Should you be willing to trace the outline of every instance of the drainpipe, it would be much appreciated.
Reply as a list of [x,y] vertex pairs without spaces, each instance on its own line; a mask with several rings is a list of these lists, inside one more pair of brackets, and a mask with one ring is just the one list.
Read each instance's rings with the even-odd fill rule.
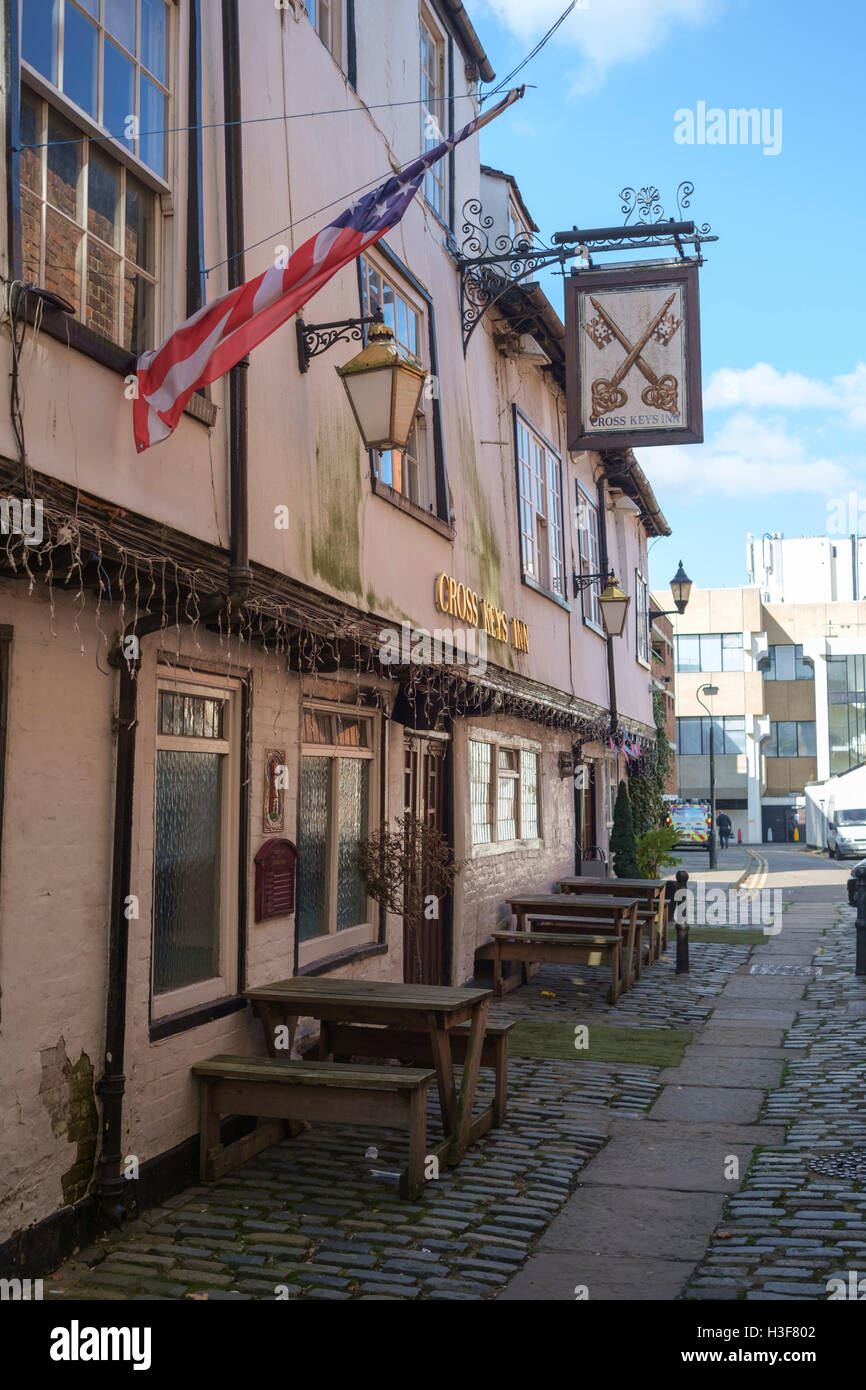
[[[132,1191],[121,1172],[127,989],[128,985],[128,924],[126,910],[131,891],[132,844],[138,672],[141,653],[131,662],[124,655],[128,638],[140,638],[164,626],[162,613],[129,625],[110,659],[119,669],[111,911],[109,932],[104,1073],[95,1087],[102,1100],[102,1143],[95,1187],[98,1220],[117,1225],[127,1216]],[[222,0],[225,133],[225,184],[229,288],[235,288],[244,279],[241,121],[238,0]],[[231,370],[229,381],[230,556],[229,601],[233,610],[242,608],[252,580],[248,544],[248,495],[247,358]],[[205,621],[225,607],[225,600],[217,597],[199,611],[199,621]]]
[[[226,223],[229,290],[238,287],[245,280],[242,126],[238,0],[222,0]],[[245,357],[229,373],[229,442],[230,456],[231,560],[229,590],[232,607],[241,607],[248,594],[252,577],[249,561],[247,466],[248,456],[247,377],[249,358]]]
[[[618,721],[615,678],[614,639],[611,635],[606,635],[609,694],[609,702],[611,719],[609,732],[612,737],[617,731]],[[604,478],[599,478],[597,485],[600,526],[601,569],[603,574],[607,575],[610,569],[607,539],[606,500]]]
[[126,1215],[131,1195],[130,1185],[121,1175],[123,1098],[125,1090],[124,1066],[129,922],[125,912],[131,890],[132,831],[134,796],[134,774],[137,716],[137,674],[141,660],[126,661],[123,654],[130,637],[140,638],[163,626],[163,614],[143,618],[137,629],[129,626],[108,660],[120,670],[116,723],[117,739],[112,867],[112,889],[109,929],[104,1071],[95,1088],[102,1100],[102,1145],[97,1169],[96,1194],[100,1223],[118,1225]]

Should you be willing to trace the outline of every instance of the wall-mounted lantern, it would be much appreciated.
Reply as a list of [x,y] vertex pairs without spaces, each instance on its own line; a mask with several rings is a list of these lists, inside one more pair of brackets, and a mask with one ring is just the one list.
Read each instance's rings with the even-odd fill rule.
[[606,574],[579,575],[573,572],[573,593],[575,597],[594,583],[605,584],[599,596],[599,601],[605,633],[609,636],[621,636],[624,630],[630,598],[619,586],[618,581],[612,571]]
[[336,369],[341,379],[366,448],[380,451],[405,449],[414,426],[421,394],[426,378],[426,372],[413,356],[395,342],[391,329],[380,318],[370,326],[368,345],[344,366]]

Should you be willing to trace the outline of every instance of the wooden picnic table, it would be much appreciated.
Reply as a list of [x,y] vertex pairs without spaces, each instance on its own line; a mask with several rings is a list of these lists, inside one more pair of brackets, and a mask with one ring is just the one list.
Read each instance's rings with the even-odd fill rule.
[[[625,959],[623,963],[623,976],[626,989],[630,987],[634,978],[640,978],[640,933],[641,923],[638,918],[639,898],[604,893],[584,894],[560,893],[521,895],[506,900],[517,921],[517,931],[526,931],[526,917],[587,919],[587,929],[591,929],[593,922],[603,921],[622,936],[625,944]],[[632,963],[628,942],[637,940],[636,963]],[[531,978],[537,968],[526,965],[524,969],[526,979]]]
[[[656,919],[658,928],[649,930],[647,964],[653,963],[666,943],[664,912],[665,880],[615,879],[602,881],[604,894],[643,899],[638,914],[646,919]],[[564,894],[577,894],[585,897],[596,896],[599,892],[599,881],[577,876],[568,876],[558,880],[559,889]]]
[[[290,1049],[299,1017],[320,1020],[319,1058],[328,1062],[339,1049],[340,1025],[358,1025],[399,1030],[425,1030],[428,1034],[439,1094],[445,1140],[431,1152],[452,1165],[460,1161],[468,1145],[488,1131],[494,1123],[494,1108],[492,1104],[473,1120],[473,1109],[491,995],[491,990],[375,981],[297,977],[244,991],[262,1022],[269,1054],[276,1057],[274,1030],[280,1023],[288,1027]],[[449,1030],[469,1023],[460,1088],[456,1085]],[[361,1028],[352,1028],[353,1047],[360,1049]]]

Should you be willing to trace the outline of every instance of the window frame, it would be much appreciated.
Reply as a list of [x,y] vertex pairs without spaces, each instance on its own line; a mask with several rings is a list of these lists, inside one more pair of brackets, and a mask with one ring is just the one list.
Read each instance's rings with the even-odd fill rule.
[[[770,722],[770,735],[764,746],[764,757],[769,758],[788,761],[797,758],[817,758],[817,720],[782,720]],[[789,728],[793,725],[795,752],[779,753],[778,730],[780,725],[784,725]],[[801,751],[804,737],[801,731],[805,727],[810,727],[813,732],[812,741],[814,745],[814,751]]]
[[[242,806],[244,753],[242,734],[245,712],[244,679],[184,668],[181,675],[162,662],[157,666],[154,741],[153,840],[151,887],[151,953],[149,988],[151,1021],[156,1024],[192,1010],[197,1010],[237,995],[241,976],[240,953],[242,924],[239,890],[241,869],[243,810]],[[154,987],[155,958],[156,861],[157,765],[159,751],[209,751],[226,759],[221,775],[220,886],[218,915],[219,973],[204,981],[156,994]],[[159,705],[162,692],[217,699],[224,703],[222,737],[218,739],[159,733]]]
[[[323,46],[343,73],[348,75],[349,53],[350,48],[348,22],[348,11],[351,0],[304,0],[304,9],[313,29]],[[338,52],[334,47],[323,35],[320,23],[320,16],[323,6],[330,16],[329,30],[333,40],[334,30],[333,17],[335,10],[339,19],[336,26]],[[315,8],[316,12],[315,18],[310,12],[311,3]]]
[[[429,509],[424,509],[379,477],[376,451],[369,451],[371,485],[374,492],[450,539],[454,537],[454,518],[452,512],[446,462],[440,393],[435,389],[431,396],[429,416],[424,412],[427,422],[427,458],[431,497]],[[372,250],[368,249],[357,260],[359,304],[362,317],[369,313],[363,263],[365,259],[386,279],[405,283],[424,307],[423,314],[427,332],[426,353],[428,380],[438,381],[438,352],[435,308],[432,297],[425,287],[384,241],[379,241]],[[399,282],[396,288],[408,299]],[[422,392],[422,400],[426,405],[427,396]],[[364,342],[369,341],[364,328]]]
[[[426,391],[422,391],[413,429],[416,440],[416,451],[414,459],[410,448],[411,438],[405,450],[371,451],[372,463],[377,480],[423,511],[432,511],[435,506],[436,481],[435,476],[435,460],[432,456],[432,432],[426,408]],[[369,315],[374,310],[368,275],[373,272],[395,297],[395,341],[409,351],[408,343],[399,338],[397,300],[402,301],[417,321],[416,339],[418,352],[414,354],[429,378],[430,370],[425,359],[429,356],[429,328],[426,305],[413,293],[407,293],[390,267],[384,268],[367,250],[358,257],[358,270],[361,289],[362,315]],[[394,483],[397,473],[396,458],[401,460],[400,468],[401,482],[405,480],[406,472],[404,464],[407,457],[417,471],[417,498]],[[381,472],[385,454],[390,456],[392,481],[388,482]]]
[[[765,681],[775,683],[781,681],[789,682],[814,681],[815,677],[814,667],[806,664],[803,655],[803,644],[785,643],[768,644],[769,660],[770,664],[762,674]],[[777,669],[778,660],[776,654],[778,649],[792,650],[793,676],[777,676]]]
[[635,568],[635,649],[636,661],[650,670],[651,636],[649,614],[650,610],[648,581],[643,576],[639,568]]
[[[743,637],[741,632],[727,631],[721,632],[675,634],[674,664],[676,672],[684,674],[700,674],[734,672],[741,672],[745,670]],[[680,642],[685,641],[698,641],[698,665],[685,667],[680,664]],[[718,640],[720,665],[705,664],[703,645],[705,639]],[[740,659],[732,665],[726,664],[725,657],[726,650],[738,653]],[[725,647],[725,638],[739,638],[738,645]]]
[[[468,838],[470,858],[531,848],[542,848],[544,843],[542,758],[543,750],[541,743],[518,736],[470,727],[467,733]],[[486,785],[486,801],[491,818],[485,822],[490,831],[490,840],[474,840],[473,812],[472,743],[487,745],[490,749],[489,781]],[[535,836],[523,836],[524,800],[524,755],[534,756],[536,760]],[[515,784],[514,801],[516,838],[511,839],[499,839],[500,808],[499,782],[502,775]],[[500,752],[517,754],[515,769],[500,769]]]
[[[165,81],[165,119],[164,172],[162,176],[100,124],[19,53],[17,102],[20,126],[20,106],[26,92],[40,104],[41,135],[45,135],[48,107],[82,134],[82,158],[77,195],[83,221],[79,224],[47,201],[47,149],[37,151],[41,162],[39,274],[43,277],[47,247],[46,223],[49,206],[82,234],[76,256],[80,285],[79,300],[72,325],[67,315],[57,312],[60,322],[56,330],[52,325],[52,310],[46,310],[46,330],[103,361],[108,344],[113,353],[109,365],[128,371],[129,362],[143,351],[141,344],[127,350],[123,343],[126,266],[132,267],[152,285],[151,328],[154,343],[163,337],[165,313],[164,219],[171,211],[179,155],[176,137],[169,138],[179,98],[179,0],[167,0]],[[100,246],[108,244],[89,230],[86,185],[90,150],[94,144],[121,172],[120,202],[124,229],[127,174],[131,174],[152,195],[151,219],[153,243],[153,271],[148,271],[126,256],[125,234],[119,250],[108,248],[119,258],[118,337],[110,337],[87,322],[87,242],[92,235]],[[15,160],[16,258],[24,256],[21,245],[23,226],[22,195],[36,196],[24,185],[21,170],[23,151]],[[136,70],[135,93],[136,108],[140,103],[141,72],[152,76],[136,55],[130,55]],[[98,58],[98,82],[102,83],[102,58]],[[98,31],[113,37],[101,24]],[[57,55],[61,53],[62,36],[58,41]]]
[[[676,730],[675,749],[678,757],[709,757],[709,729],[711,723],[715,725],[716,731],[715,756],[745,756],[745,742],[747,735],[744,715],[720,715],[710,718],[704,714],[699,716],[676,716]],[[699,724],[700,744],[700,751],[696,753],[683,750],[681,746],[681,735],[682,727],[687,724],[692,732],[696,723]],[[743,748],[728,747],[728,739],[738,734],[742,736]],[[728,727],[735,722],[741,726],[738,728]]]
[[[421,150],[426,151],[447,138],[445,129],[448,104],[447,35],[429,8],[423,4],[419,9],[419,85],[421,140]],[[444,159],[426,171],[422,186],[423,201],[444,225],[448,215],[448,177],[446,163]],[[424,42],[425,32],[435,49],[438,68],[438,96],[433,99],[441,107],[438,114],[432,110],[425,99],[424,89],[426,69],[424,59]],[[439,139],[427,135],[427,120],[433,121],[439,134]],[[432,190],[438,190],[440,205],[429,195]]]
[[[518,536],[522,583],[571,611],[567,596],[562,458],[559,450],[532,422],[515,402],[513,408],[513,447],[516,479]],[[544,538],[546,549],[545,566],[538,565],[535,574],[527,564],[527,534],[524,524],[526,506],[531,509],[532,529],[531,544],[536,555],[540,548],[540,535]],[[521,429],[528,437],[530,454],[528,461],[521,458]],[[543,490],[545,505],[543,513],[536,506],[537,485],[540,481]],[[550,492],[551,464],[555,472],[557,491],[551,505]],[[524,475],[528,471],[529,497],[524,491]],[[542,473],[538,471],[537,449],[542,455]],[[561,586],[559,591],[554,586],[557,567]],[[558,537],[558,553],[553,555],[554,536]]]
[[[176,181],[177,148],[174,139],[166,139],[164,148],[165,170],[161,175],[125,145],[25,58],[22,52],[19,63],[20,81],[57,109],[60,115],[76,126],[89,138],[98,139],[104,150],[119,162],[126,164],[141,181],[151,186],[155,192],[170,195]],[[167,0],[166,7],[168,18],[166,37],[166,82],[158,84],[165,88],[166,108],[166,136],[174,124],[179,50],[178,33],[179,25],[178,0]],[[114,43],[114,36],[97,21],[98,28]],[[143,66],[136,55],[130,55],[138,73]],[[140,82],[136,80],[136,107],[140,104]],[[98,81],[102,81],[102,59],[98,63]],[[155,75],[144,69],[149,81]],[[72,0],[63,0],[64,7]]]
[[[304,696],[301,703],[300,759],[297,792],[299,803],[304,758],[324,757],[329,759],[329,817],[325,872],[325,902],[324,911],[325,931],[304,941],[299,940],[297,914],[295,924],[297,967],[300,972],[330,957],[374,944],[379,940],[378,915],[369,894],[365,896],[366,920],[344,929],[337,929],[339,817],[335,812],[339,802],[339,767],[341,758],[367,762],[369,767],[367,795],[368,801],[368,835],[374,827],[380,795],[379,769],[383,732],[381,715],[364,707]],[[368,746],[308,743],[304,742],[304,723],[307,712],[339,715],[364,722],[369,730]]]
[[[79,282],[75,318],[86,329],[125,352],[139,354],[159,336],[158,320],[161,277],[161,214],[158,195],[145,184],[143,193],[150,199],[149,234],[152,238],[153,270],[149,270],[126,254],[126,203],[128,178],[138,176],[125,162],[114,159],[112,149],[106,154],[101,144],[96,147],[119,174],[117,244],[113,246],[90,227],[90,165],[95,142],[84,136],[76,186],[77,210],[74,218],[50,200],[47,149],[40,149],[40,188],[38,193],[24,182],[23,173],[19,179],[19,209],[22,231],[22,274],[24,253],[23,240],[25,199],[33,199],[39,205],[39,261],[36,283],[47,286],[48,214],[73,229],[78,242],[75,258],[76,272]],[[114,273],[118,277],[116,291],[117,335],[113,336],[89,321],[91,276],[90,267],[90,248],[93,243],[116,260]],[[127,347],[124,342],[128,269],[150,285],[149,323],[145,317],[144,339]],[[47,135],[50,112],[54,110],[64,121],[68,118],[55,105],[25,85],[21,94],[22,107],[28,98],[37,104],[40,139]]]
[[[600,574],[602,570],[602,521],[598,506],[580,480],[576,478],[576,516],[578,543],[577,554],[579,575]],[[600,604],[601,586],[594,584],[580,592],[582,618],[585,625],[600,636],[605,637]],[[581,524],[585,516],[588,524]]]

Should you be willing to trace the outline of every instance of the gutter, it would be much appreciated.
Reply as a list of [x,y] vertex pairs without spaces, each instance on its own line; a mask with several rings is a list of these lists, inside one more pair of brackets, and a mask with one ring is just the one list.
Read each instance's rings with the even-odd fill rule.
[[[164,614],[152,614],[128,626],[113,653],[112,663],[119,668],[111,908],[109,931],[104,1072],[95,1087],[102,1100],[102,1142],[95,1187],[98,1222],[117,1225],[126,1217],[131,1201],[130,1186],[121,1173],[125,1083],[124,1064],[128,983],[128,920],[125,912],[131,895],[132,839],[135,802],[135,768],[138,676],[141,638],[165,626]],[[225,133],[225,190],[230,289],[243,282],[244,275],[243,238],[243,167],[242,163],[238,0],[222,0]],[[233,610],[243,607],[252,583],[248,544],[248,496],[247,359],[231,370],[229,385],[230,557],[228,599]],[[198,621],[203,622],[225,608],[225,597],[217,596],[198,611]],[[128,638],[137,639],[134,657],[126,656]]]
[[442,7],[453,24],[460,45],[467,57],[477,65],[480,79],[488,84],[494,80],[495,73],[471,21],[461,0],[441,0]]
[[640,508],[642,521],[649,534],[656,536],[670,536],[672,531],[660,508],[652,488],[648,480],[631,449],[603,450],[600,454],[608,483],[621,488]]

